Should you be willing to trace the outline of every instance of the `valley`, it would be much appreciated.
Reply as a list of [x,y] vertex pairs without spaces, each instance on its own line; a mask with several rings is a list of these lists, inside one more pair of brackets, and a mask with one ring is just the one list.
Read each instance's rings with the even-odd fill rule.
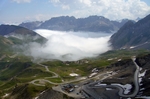
[[[9,98],[14,97],[17,99],[26,93],[28,93],[32,96],[28,97],[29,98],[39,97],[39,98],[36,99],[43,99],[41,97],[45,97],[41,95],[44,95],[48,90],[52,89],[67,95],[74,98],[79,98],[87,96],[88,95],[78,95],[75,93],[80,93],[81,87],[83,91],[84,90],[85,90],[83,86],[91,86],[89,87],[94,88],[98,85],[97,84],[103,88],[100,87],[100,90],[104,90],[104,86],[106,86],[111,89],[115,90],[118,90],[115,88],[118,88],[123,91],[118,91],[121,93],[124,91],[117,85],[119,87],[113,87],[111,88],[111,86],[117,86],[112,84],[119,84],[124,85],[129,84],[134,88],[133,85],[133,81],[135,69],[135,65],[131,65],[133,69],[127,69],[131,68],[129,64],[127,68],[126,66],[127,63],[128,65],[131,60],[127,60],[129,59],[133,56],[138,56],[139,52],[144,55],[141,56],[148,55],[146,54],[150,53],[149,51],[140,51],[140,50],[136,52],[138,54],[135,54],[135,50],[133,55],[131,55],[123,56],[126,58],[121,57],[117,57],[117,59],[115,58],[118,53],[121,53],[121,51],[116,52],[116,55],[114,52],[113,54],[109,52],[105,53],[103,57],[94,59],[89,59],[81,60],[74,62],[68,62],[54,61],[50,61],[42,63],[35,63],[29,62],[28,58],[27,57],[21,58],[20,59],[19,65],[17,66],[18,62],[13,61],[20,58],[19,54],[17,55],[10,55],[15,57],[11,57],[8,55],[1,60],[1,64],[3,63],[3,69],[1,66],[1,71],[2,73],[0,87],[1,85],[1,97]],[[62,90],[61,87],[67,84],[72,84],[79,87],[75,88],[76,91],[70,92],[69,93]],[[94,76],[90,77],[94,68],[97,68],[98,70]],[[71,72],[80,75],[74,77],[70,76]],[[2,62],[2,60],[7,60],[5,59],[9,60],[9,62]],[[15,72],[10,73],[9,71],[10,67],[12,72],[14,68],[14,71]],[[43,90],[44,92],[38,96],[36,95],[42,92]],[[9,74],[6,73],[9,72],[10,76],[4,76]],[[22,63],[23,68],[21,69],[20,67]],[[130,51],[126,51],[126,53],[131,53]],[[110,57],[115,60],[109,60]],[[117,60],[122,59],[122,62]],[[140,71],[141,73],[145,70],[143,69],[144,70]],[[56,87],[52,87],[54,86],[58,86],[58,88]],[[121,96],[115,96],[119,98]],[[122,64],[120,65],[116,66],[118,65],[116,64]],[[23,88],[27,89],[29,90],[23,90],[25,89]],[[93,90],[98,90],[97,88]],[[131,71],[126,71],[126,70],[130,70]],[[135,89],[130,89],[130,90],[134,90]],[[99,85],[99,81],[101,84]],[[128,93],[132,93],[132,91],[131,92]],[[126,79],[131,79],[129,80]],[[88,82],[87,84],[85,83]],[[107,94],[107,89],[106,92]],[[117,91],[115,92],[118,93]],[[26,96],[25,99],[27,98]]]
[[[144,18],[136,22],[129,20],[123,20],[119,22],[115,21],[111,21],[105,17],[99,16],[90,16],[86,18],[78,18],[66,16],[54,17],[44,22],[30,22],[24,23],[17,25],[0,25],[0,72],[0,99],[146,99],[150,98],[150,60],[150,47],[149,43],[150,31],[150,14]],[[39,29],[42,28],[41,30],[32,31],[34,29]],[[110,34],[115,31],[118,31],[112,34]],[[39,31],[42,33],[40,35]],[[95,37],[94,35],[98,33]],[[43,30],[48,29],[50,30]],[[44,36],[42,34],[43,32]]]

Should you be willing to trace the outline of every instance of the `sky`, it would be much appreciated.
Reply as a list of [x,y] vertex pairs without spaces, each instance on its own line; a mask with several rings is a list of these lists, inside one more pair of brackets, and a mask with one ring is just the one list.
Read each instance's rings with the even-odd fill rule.
[[64,16],[75,16],[76,18],[87,17],[91,15],[94,15],[103,16],[110,19],[111,20],[120,20],[126,18],[134,20],[138,18],[142,18],[149,14],[150,14],[150,0],[0,0],[0,24],[18,24],[23,22],[34,21],[44,21],[49,19],[53,17]]

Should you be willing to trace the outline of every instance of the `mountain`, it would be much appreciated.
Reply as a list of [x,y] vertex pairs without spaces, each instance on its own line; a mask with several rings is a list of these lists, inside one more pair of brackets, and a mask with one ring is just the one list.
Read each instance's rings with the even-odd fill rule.
[[7,52],[5,51],[10,51],[10,46],[14,44],[12,41],[2,36],[0,36],[0,48],[1,54],[3,51]]
[[37,28],[44,22],[38,21],[34,21],[36,22],[25,22],[20,24],[19,26],[27,28],[31,30],[35,29],[39,29]]
[[27,29],[23,27],[12,25],[0,25],[0,35],[4,36],[7,35],[17,34],[24,35],[29,35],[33,36],[38,35],[37,33],[31,30]]
[[129,21],[118,30],[118,32],[113,35],[112,36],[110,40],[110,42],[111,42],[114,49],[133,49],[131,48],[137,49],[142,48],[146,49],[150,49],[150,38],[149,40],[150,36],[150,15],[149,15],[144,18],[135,23],[136,22],[130,21]]
[[[26,42],[34,41],[43,42],[45,41],[45,38],[44,38],[35,32],[26,28],[20,26],[10,25],[0,25],[0,35],[3,36],[7,37],[9,39],[13,40],[15,43],[16,40],[20,40]],[[21,41],[17,42],[20,43],[20,42]]]
[[96,16],[91,16],[84,18],[76,18],[72,16],[71,17],[67,16],[54,17],[44,22],[32,22],[22,23],[18,26],[20,26],[30,29],[34,30],[35,29],[46,29],[62,31],[80,31],[97,32],[108,32],[117,31],[123,24],[127,22],[127,19],[120,22],[116,21],[110,21],[110,20],[106,18],[101,16],[98,16],[94,15]]

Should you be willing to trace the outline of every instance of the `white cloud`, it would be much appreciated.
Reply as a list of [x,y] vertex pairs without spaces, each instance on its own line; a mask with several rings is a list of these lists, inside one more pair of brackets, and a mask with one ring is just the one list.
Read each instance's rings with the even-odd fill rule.
[[91,6],[91,2],[92,4],[91,0],[79,0],[79,2],[84,4],[88,6]]
[[70,6],[68,5],[62,5],[62,9],[67,10],[71,9],[70,8]]
[[55,3],[59,3],[61,1],[57,0],[50,0],[50,2]]
[[71,1],[65,0],[59,0],[58,6],[63,7],[60,5],[64,4],[69,6],[70,7],[70,11],[69,15],[72,15],[78,17],[85,17],[91,15],[99,15],[104,16],[110,19],[115,20],[124,19],[122,18],[136,19],[137,17],[141,17],[141,18],[149,14],[150,14],[150,6],[149,6],[144,2],[140,0],[69,0]]
[[[49,19],[53,16],[51,15],[49,14],[36,14],[32,16],[28,16],[24,17],[25,18],[21,20],[29,21],[44,21]],[[55,16],[54,14],[53,17],[54,16]],[[23,21],[21,21],[21,22],[22,22]]]
[[30,0],[13,0],[14,2],[21,3],[30,3],[32,1]]
[[55,6],[59,7],[59,6],[64,10],[69,10],[70,8],[70,4],[72,7],[73,2],[70,0],[51,0],[49,1],[55,5]]
[[[47,6],[42,5],[40,9],[41,10],[34,11],[31,8],[31,11],[27,12],[25,16],[22,17],[18,16],[12,17],[14,16],[13,14],[11,19],[9,18],[3,17],[3,19],[2,20],[8,23],[10,21],[12,21],[14,23],[15,20],[17,23],[28,20],[31,21],[39,20],[40,21],[44,21],[50,19],[51,17],[64,16],[68,15],[71,16],[75,16],[76,18],[87,17],[91,15],[96,15],[103,16],[112,20],[120,20],[125,18],[132,19],[134,20],[138,18],[142,18],[149,14],[150,14],[150,6],[149,6],[144,2],[142,0],[47,0],[47,2],[49,1],[49,7]],[[10,0],[18,3],[28,3],[32,4],[27,6],[32,6],[33,3],[37,1],[35,0]],[[35,9],[34,7],[38,8],[35,3],[35,6],[33,6],[33,9]],[[43,0],[39,2],[46,2]],[[32,10],[33,12],[33,14],[31,16]],[[10,14],[7,16],[11,16]],[[31,3],[29,2],[34,1]],[[39,3],[38,1],[37,5]],[[47,3],[43,3],[45,4]],[[4,15],[6,16],[6,14]],[[48,9],[50,10],[47,10]],[[14,12],[15,14],[15,11]]]
[[[57,31],[45,30],[36,30],[36,32],[42,35],[48,39],[47,43],[43,46],[39,45],[41,44],[33,43],[29,44],[29,45],[25,51],[26,55],[30,55],[34,57],[35,60],[42,59],[46,59],[50,60],[52,59],[56,59],[64,61],[73,61],[81,59],[88,57],[94,57],[111,49],[108,42],[110,36],[93,38],[94,37],[89,37],[83,36],[86,33],[78,32],[68,32],[70,33]],[[81,35],[83,35],[82,36],[78,36]]]

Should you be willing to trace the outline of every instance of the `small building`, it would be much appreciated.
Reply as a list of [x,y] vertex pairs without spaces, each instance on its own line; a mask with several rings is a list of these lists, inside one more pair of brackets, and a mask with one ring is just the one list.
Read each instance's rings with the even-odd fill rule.
[[67,84],[63,86],[62,89],[63,90],[69,93],[74,91],[74,87],[75,88],[73,84]]

